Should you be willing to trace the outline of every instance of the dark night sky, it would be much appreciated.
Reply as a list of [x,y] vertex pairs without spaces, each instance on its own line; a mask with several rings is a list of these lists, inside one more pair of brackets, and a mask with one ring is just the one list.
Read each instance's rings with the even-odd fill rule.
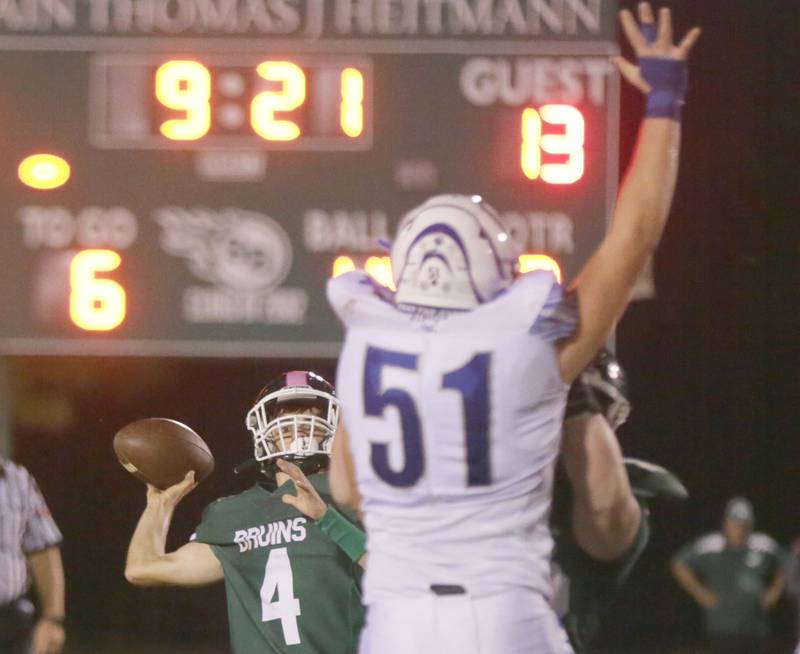
[[[686,111],[681,173],[670,222],[655,262],[658,298],[632,306],[618,329],[618,354],[630,380],[635,411],[619,435],[627,454],[654,460],[678,472],[693,495],[688,504],[655,507],[655,540],[614,613],[603,639],[611,643],[675,643],[697,634],[698,617],[667,575],[666,562],[672,551],[689,538],[716,527],[724,501],[734,493],[749,496],[756,506],[759,527],[785,543],[800,534],[796,505],[800,492],[800,439],[797,434],[800,315],[798,308],[798,155],[800,139],[797,68],[800,21],[797,2],[774,0],[688,0],[672,2],[679,34],[694,23],[705,29],[693,57],[691,88]],[[124,549],[145,496],[140,484],[123,474],[110,452],[110,435],[129,420],[160,413],[199,426],[218,456],[218,471],[180,509],[173,532],[176,544],[189,535],[205,502],[237,489],[229,469],[249,452],[242,419],[257,389],[289,362],[17,359],[10,364],[17,399],[27,403],[17,410],[17,456],[37,477],[64,529],[72,624],[78,629],[133,633],[145,626],[178,641],[226,638],[221,592],[139,592],[126,586],[121,577]],[[62,437],[35,428],[29,414],[52,409],[52,403],[37,407],[35,397],[69,398],[81,436]],[[628,90],[623,96],[622,162],[628,161],[642,100]],[[333,362],[318,362],[317,369],[332,374]],[[784,606],[778,622],[787,630],[788,607]]]

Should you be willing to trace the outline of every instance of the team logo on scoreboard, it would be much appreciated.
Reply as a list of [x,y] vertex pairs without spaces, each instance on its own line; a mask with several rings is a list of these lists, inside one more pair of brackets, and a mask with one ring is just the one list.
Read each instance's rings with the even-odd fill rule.
[[232,208],[217,210],[170,207],[157,210],[155,218],[162,228],[161,245],[167,253],[185,258],[190,271],[200,279],[237,291],[260,291],[272,289],[280,285],[290,270],[292,261],[292,248],[288,235],[276,221],[261,213]]
[[281,225],[265,214],[236,208],[213,209],[174,207],[159,208],[153,216],[162,229],[160,243],[166,253],[183,258],[193,275],[214,286],[189,286],[183,290],[183,316],[189,323],[246,324],[300,324],[304,322],[308,303],[307,293],[301,289],[279,288],[291,269],[293,254],[291,241]]

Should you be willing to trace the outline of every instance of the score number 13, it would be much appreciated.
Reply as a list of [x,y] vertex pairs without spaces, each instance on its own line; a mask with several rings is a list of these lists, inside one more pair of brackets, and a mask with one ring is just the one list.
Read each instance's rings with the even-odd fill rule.
[[[522,140],[520,164],[523,172],[528,179],[535,180],[539,179],[548,184],[573,184],[583,177],[585,166],[585,123],[582,113],[572,105],[553,105],[541,106],[538,111],[533,108],[525,108],[522,113]],[[543,162],[543,154],[566,156],[566,160],[554,163]],[[553,125],[564,129],[562,133],[552,134],[544,133],[544,125]]]

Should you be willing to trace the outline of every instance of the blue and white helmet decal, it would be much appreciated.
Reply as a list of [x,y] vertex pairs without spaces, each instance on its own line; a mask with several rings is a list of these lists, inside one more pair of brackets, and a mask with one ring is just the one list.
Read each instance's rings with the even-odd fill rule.
[[395,298],[396,303],[438,308],[467,310],[489,301],[511,285],[515,276],[517,259],[508,234],[494,209],[477,196],[455,195],[440,195],[432,198],[409,212],[401,221],[391,252],[392,265],[397,292]]

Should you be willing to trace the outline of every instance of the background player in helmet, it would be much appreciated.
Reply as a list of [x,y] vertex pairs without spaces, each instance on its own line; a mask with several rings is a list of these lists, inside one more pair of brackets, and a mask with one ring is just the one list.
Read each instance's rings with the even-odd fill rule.
[[247,426],[253,435],[255,461],[263,473],[260,481],[239,495],[223,498],[208,506],[192,541],[173,552],[165,553],[165,542],[174,507],[195,485],[192,472],[183,482],[163,491],[148,486],[146,508],[131,539],[125,573],[130,582],[143,586],[168,585],[193,586],[225,580],[232,650],[237,654],[292,651],[304,654],[348,654],[354,651],[364,615],[361,605],[359,560],[365,555],[365,534],[331,507],[325,471],[338,418],[338,403],[332,385],[313,372],[295,371],[284,374],[264,388],[247,417]]
[[556,477],[551,524],[556,544],[554,558],[554,607],[561,618],[576,652],[584,652],[596,634],[603,614],[625,581],[647,545],[650,534],[648,505],[655,498],[686,499],[689,495],[677,477],[659,466],[634,459],[624,459],[615,432],[626,420],[630,412],[625,373],[611,353],[604,349],[571,385],[568,396],[561,447],[562,468],[566,474]]
[[409,212],[399,225],[391,255],[397,293],[393,298],[359,271],[329,281],[328,298],[348,330],[339,363],[338,384],[348,431],[337,436],[332,472],[335,497],[352,503],[360,499],[370,540],[370,559],[364,585],[369,618],[360,643],[363,653],[565,653],[570,648],[550,605],[552,540],[547,522],[568,384],[585,368],[606,340],[627,305],[635,283],[661,237],[676,180],[681,110],[686,86],[686,58],[700,31],[693,29],[677,46],[673,44],[670,13],[662,9],[657,27],[649,5],[640,6],[641,31],[630,12],[621,12],[623,27],[641,63],[617,62],[624,77],[647,94],[646,119],[606,237],[567,293],[550,273],[541,271],[515,279],[516,253],[495,212],[477,197],[439,195]]

